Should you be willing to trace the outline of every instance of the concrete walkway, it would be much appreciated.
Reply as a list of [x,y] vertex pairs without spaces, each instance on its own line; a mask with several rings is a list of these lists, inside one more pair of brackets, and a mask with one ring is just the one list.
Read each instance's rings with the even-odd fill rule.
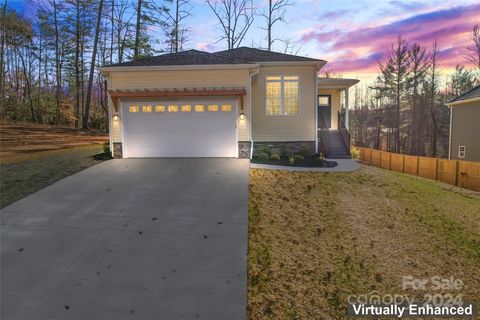
[[335,161],[338,165],[335,167],[330,168],[310,167],[303,167],[281,166],[274,165],[260,164],[250,163],[250,168],[257,169],[281,170],[292,171],[317,172],[351,172],[359,169],[360,165],[356,160],[350,159],[326,159],[329,161]]
[[49,319],[90,320],[161,319],[246,319],[246,256],[247,250],[248,160],[230,159],[132,159],[108,161],[66,178],[3,209],[1,213],[1,320],[26,319],[44,320]]

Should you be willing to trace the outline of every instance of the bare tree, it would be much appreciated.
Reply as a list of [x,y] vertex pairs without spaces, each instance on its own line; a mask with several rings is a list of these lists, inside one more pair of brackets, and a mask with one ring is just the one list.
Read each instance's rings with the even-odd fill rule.
[[284,38],[286,39],[279,39],[283,46],[282,52],[286,54],[298,55],[302,50],[303,48],[303,46],[297,42],[289,38]]
[[88,123],[90,108],[93,80],[95,68],[95,64],[100,28],[102,22],[102,18],[103,0],[99,0],[98,10],[95,37],[93,45],[92,57],[91,62],[89,74],[88,86],[87,89],[86,100],[84,114],[82,127],[86,129],[88,128]]
[[167,0],[173,4],[173,10],[168,9],[164,10],[167,20],[166,18],[165,26],[167,39],[166,41],[168,48],[170,52],[177,52],[183,50],[184,45],[187,40],[187,35],[189,28],[185,27],[184,23],[187,18],[191,16],[191,11],[192,7],[189,0]]
[[143,0],[138,0],[137,3],[136,23],[136,27],[134,51],[134,59],[138,59],[139,58],[140,48],[140,40],[141,35],[140,33],[141,29],[141,25],[142,5]]
[[223,34],[219,40],[226,40],[228,45],[228,49],[239,47],[248,31],[253,23],[256,9],[252,0],[205,0],[214,13],[220,25]]
[[429,78],[427,79],[429,86],[429,101],[431,121],[431,150],[431,156],[436,157],[437,155],[437,134],[438,130],[437,117],[435,106],[435,101],[438,89],[439,73],[438,68],[439,70],[437,41],[435,40],[433,44],[432,50],[430,56],[430,62]]
[[5,50],[6,28],[6,11],[7,1],[5,0],[3,7],[2,6],[0,33],[1,37],[0,38],[0,110],[2,117],[3,115],[3,91],[5,74],[4,71],[4,62]]
[[480,24],[476,24],[473,28],[471,36],[472,42],[473,40],[473,45],[470,46],[466,48],[466,50],[463,54],[464,58],[473,64],[477,70],[480,79]]
[[291,5],[290,0],[268,0],[268,7],[260,15],[266,19],[266,27],[261,29],[267,30],[267,50],[271,51],[273,43],[278,39],[272,38],[273,29],[274,25],[279,22],[285,22],[285,16],[287,11],[287,7]]

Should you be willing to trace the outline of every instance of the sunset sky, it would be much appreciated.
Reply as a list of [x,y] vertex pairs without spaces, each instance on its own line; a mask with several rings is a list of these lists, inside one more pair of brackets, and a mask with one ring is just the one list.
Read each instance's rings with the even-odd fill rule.
[[[441,60],[442,72],[445,77],[458,63],[470,66],[461,54],[471,42],[470,33],[474,25],[480,22],[480,2],[476,0],[425,0],[421,1],[383,0],[330,1],[322,0],[292,0],[293,5],[287,10],[287,23],[278,25],[273,33],[275,37],[297,41],[301,47],[300,54],[329,61],[325,68],[342,74],[346,77],[360,78],[364,83],[372,81],[378,71],[378,60],[385,59],[386,51],[399,34],[410,43],[416,42],[430,49],[433,41],[437,39]],[[186,49],[192,48],[208,51],[225,50],[225,44],[218,41],[220,30],[213,14],[203,0],[192,0],[192,17],[187,21],[191,28],[190,39]],[[265,45],[264,31],[260,28],[265,21],[259,15],[242,45]],[[34,10],[26,1],[9,0],[7,4],[30,17],[34,17]],[[283,47],[282,42],[277,42],[273,48],[280,51]],[[264,4],[267,0],[261,0],[260,5]]]

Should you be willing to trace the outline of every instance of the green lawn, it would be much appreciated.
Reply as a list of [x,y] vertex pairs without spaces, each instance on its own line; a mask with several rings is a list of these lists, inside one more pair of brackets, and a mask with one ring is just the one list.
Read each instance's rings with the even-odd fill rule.
[[89,145],[89,146],[51,151],[41,154],[41,156],[32,156],[31,159],[14,163],[0,164],[0,190],[1,194],[0,199],[0,207],[4,207],[9,204],[43,188],[63,178],[96,164],[104,160],[103,150],[101,145]]
[[416,294],[420,292],[402,290],[402,276],[425,278],[436,276],[447,278],[453,276],[462,280],[465,285],[461,292],[466,300],[480,302],[480,194],[412,176],[362,165],[361,169],[353,173],[314,173],[277,171],[253,169],[250,176],[248,285],[248,319],[345,319],[347,296],[351,294],[366,294],[376,291],[381,294]]

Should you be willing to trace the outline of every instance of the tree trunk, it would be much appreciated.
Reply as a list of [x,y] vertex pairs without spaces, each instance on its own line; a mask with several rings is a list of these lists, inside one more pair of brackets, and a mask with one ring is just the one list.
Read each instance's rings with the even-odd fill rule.
[[138,59],[139,58],[140,40],[140,30],[141,30],[140,26],[141,20],[142,0],[138,0],[137,5],[137,12],[136,31],[135,40],[134,55],[134,59]]
[[55,95],[56,101],[56,124],[59,125],[60,123],[60,119],[61,89],[60,61],[59,42],[58,22],[57,17],[57,7],[56,0],[53,1],[53,6],[55,38],[55,54],[56,76],[56,91]]
[[6,31],[6,9],[7,1],[5,0],[5,2],[2,9],[1,22],[2,20],[2,27],[0,31],[1,38],[0,47],[0,116],[4,117],[4,111],[3,96],[5,76],[4,68],[4,59]]
[[79,119],[81,115],[80,112],[80,72],[79,68],[80,50],[80,4],[78,0],[76,2],[76,36],[75,43],[76,41],[75,56],[75,91],[76,89],[75,96],[76,101],[75,104],[75,127],[78,128],[80,121]]
[[98,10],[97,19],[97,23],[96,27],[93,47],[91,64],[90,68],[88,84],[87,91],[85,107],[84,115],[83,120],[83,128],[87,129],[88,127],[89,112],[90,110],[91,97],[95,67],[97,48],[101,23],[103,3],[103,0],[100,0]]
[[269,0],[269,5],[268,20],[267,33],[268,51],[271,51],[272,43],[271,35],[272,31],[272,0]]

